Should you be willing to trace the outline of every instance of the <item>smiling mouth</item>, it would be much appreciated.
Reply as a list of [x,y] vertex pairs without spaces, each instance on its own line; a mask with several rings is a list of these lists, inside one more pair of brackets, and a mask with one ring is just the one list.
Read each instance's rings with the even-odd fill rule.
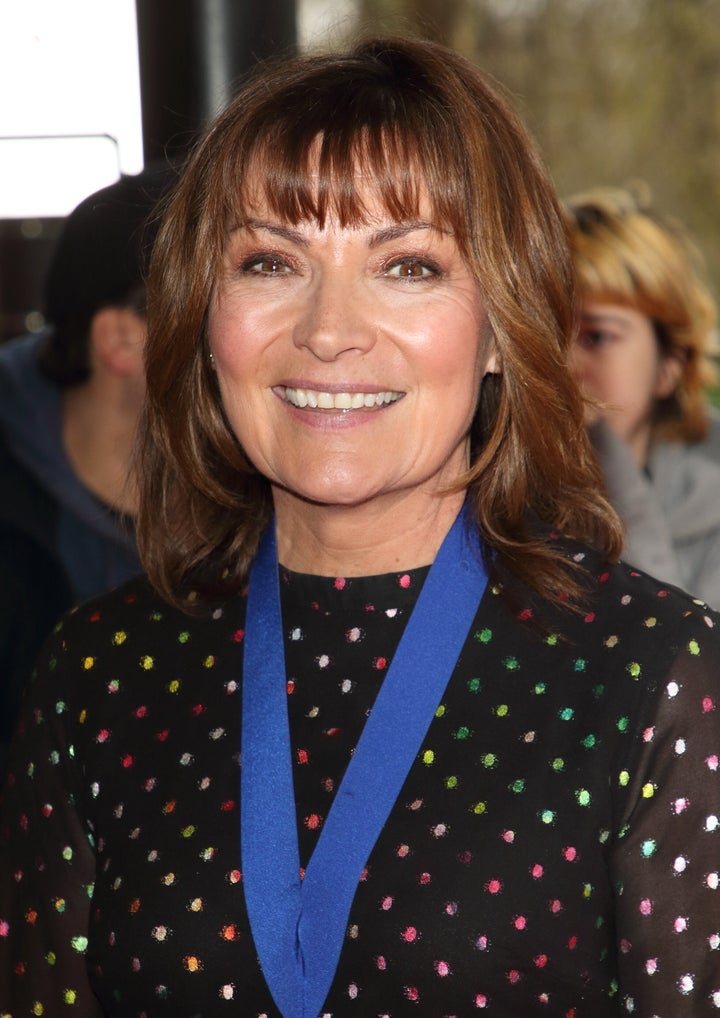
[[404,393],[390,390],[375,392],[332,392],[300,388],[278,387],[275,391],[287,402],[298,408],[338,410],[373,409],[396,402],[403,397]]

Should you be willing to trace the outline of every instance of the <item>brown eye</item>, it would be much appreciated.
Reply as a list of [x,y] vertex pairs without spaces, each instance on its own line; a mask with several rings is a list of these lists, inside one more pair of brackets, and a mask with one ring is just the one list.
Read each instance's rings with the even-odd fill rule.
[[439,274],[438,270],[434,265],[416,258],[406,258],[396,261],[387,267],[385,274],[391,277],[410,280],[428,279]]
[[289,271],[289,267],[285,261],[277,256],[264,255],[260,257],[254,257],[244,262],[242,268],[244,272],[267,275],[278,275],[283,274]]

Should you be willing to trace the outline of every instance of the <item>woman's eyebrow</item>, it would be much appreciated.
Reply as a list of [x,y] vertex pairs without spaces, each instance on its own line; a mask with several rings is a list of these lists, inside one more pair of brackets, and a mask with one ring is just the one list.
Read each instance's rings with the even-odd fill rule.
[[402,222],[395,223],[389,226],[376,231],[371,235],[368,246],[372,248],[403,237],[410,233],[424,230],[447,235],[448,231],[442,229],[432,222],[420,221]]
[[260,231],[264,231],[294,243],[307,247],[308,241],[301,232],[290,227],[284,226],[274,222],[257,219],[249,218],[238,225],[232,232],[236,232],[243,229],[255,232]]

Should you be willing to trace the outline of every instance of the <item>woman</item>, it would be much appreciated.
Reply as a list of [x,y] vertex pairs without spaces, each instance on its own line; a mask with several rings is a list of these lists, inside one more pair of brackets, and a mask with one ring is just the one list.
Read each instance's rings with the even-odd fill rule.
[[591,433],[612,503],[623,520],[627,532],[623,557],[663,580],[677,584],[716,606],[720,605],[720,468],[705,447],[710,425],[707,389],[714,376],[711,360],[716,319],[714,303],[702,279],[696,253],[678,226],[659,217],[641,197],[619,189],[596,189],[568,202],[572,243],[582,296],[581,326],[571,362],[578,380],[595,404],[590,414]]
[[40,665],[14,752],[5,808],[8,847],[0,909],[4,930],[0,992],[15,1014],[61,1013],[68,998],[79,1015],[291,1016],[528,1014],[707,1014],[720,1004],[716,900],[718,715],[713,697],[718,664],[717,617],[639,573],[611,564],[619,545],[617,521],[601,497],[583,429],[581,398],[564,364],[573,328],[572,272],[561,212],[529,138],[497,88],[460,56],[428,43],[379,39],[341,55],[305,58],[263,70],[219,117],[192,158],[164,215],[151,277],[140,540],[152,585],[134,584],[80,609],[63,624]]

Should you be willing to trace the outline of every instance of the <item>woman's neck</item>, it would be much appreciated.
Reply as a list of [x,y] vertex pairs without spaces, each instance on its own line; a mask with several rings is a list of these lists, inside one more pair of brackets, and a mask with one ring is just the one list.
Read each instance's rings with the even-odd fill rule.
[[420,498],[416,492],[395,494],[375,499],[370,503],[358,506],[324,506],[304,502],[284,491],[275,491],[274,496],[279,561],[293,571],[332,576],[364,576],[420,567],[431,563],[465,500],[463,492]]

